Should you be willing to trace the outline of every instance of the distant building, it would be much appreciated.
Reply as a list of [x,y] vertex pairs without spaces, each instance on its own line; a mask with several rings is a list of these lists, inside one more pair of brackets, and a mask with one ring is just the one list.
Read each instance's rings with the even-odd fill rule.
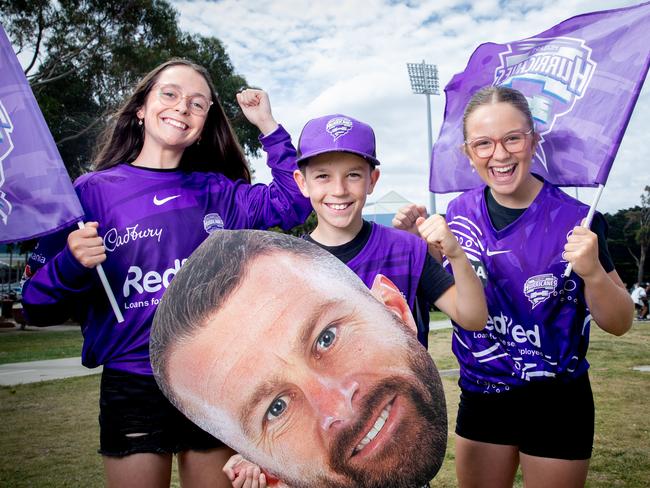
[[374,202],[367,202],[363,209],[362,214],[365,220],[375,222],[387,226],[392,226],[392,220],[394,216],[400,208],[407,204],[413,203],[394,191],[391,191]]

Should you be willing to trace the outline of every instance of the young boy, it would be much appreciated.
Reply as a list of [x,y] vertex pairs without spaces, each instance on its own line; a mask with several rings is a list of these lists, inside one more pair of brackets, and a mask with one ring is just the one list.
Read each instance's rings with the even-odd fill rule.
[[[362,212],[367,196],[371,194],[379,177],[378,162],[376,157],[374,132],[370,126],[350,117],[338,114],[310,120],[304,127],[300,137],[297,162],[299,169],[294,171],[294,178],[304,196],[309,198],[317,216],[317,225],[313,232],[305,238],[333,254],[354,271],[370,289],[377,273],[388,277],[404,295],[418,324],[418,339],[426,348],[428,329],[428,311],[430,304],[434,304],[462,327],[469,330],[480,330],[485,326],[487,319],[487,308],[481,283],[458,242],[440,215],[417,219],[417,225],[421,238],[409,233],[362,220]],[[223,469],[235,488],[277,486],[278,480],[269,480],[261,468],[239,455],[232,456]],[[442,252],[448,258],[454,271],[455,281],[428,252],[438,254]]]
[[[418,324],[418,339],[426,348],[428,331],[428,311],[432,303],[467,330],[481,330],[487,321],[487,310],[481,283],[443,217],[436,215],[420,221],[418,227],[422,239],[408,233],[362,220],[362,210],[380,175],[376,156],[374,132],[369,125],[347,116],[336,114],[310,120],[303,129],[298,146],[298,170],[294,170],[294,177],[303,195],[309,198],[317,215],[317,227],[306,239],[329,251],[346,264],[370,287],[376,275],[380,273],[388,277],[404,294]],[[442,252],[450,260],[455,278],[450,275],[427,252],[427,243],[431,252]]]

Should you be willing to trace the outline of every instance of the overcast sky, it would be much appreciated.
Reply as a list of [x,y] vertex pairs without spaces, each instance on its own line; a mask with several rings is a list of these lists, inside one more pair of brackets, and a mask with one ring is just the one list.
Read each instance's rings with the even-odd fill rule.
[[[424,1],[358,0],[303,1],[293,0],[223,0],[218,2],[198,1],[174,1],[183,30],[217,37],[224,43],[237,72],[245,77],[250,85],[260,87],[269,92],[276,119],[286,127],[296,142],[303,124],[310,118],[332,113],[344,113],[368,123],[375,129],[382,175],[370,202],[394,190],[413,202],[427,203],[429,161],[425,96],[412,94],[406,68],[406,62],[426,62],[438,65],[442,95],[432,98],[433,141],[437,139],[444,109],[444,87],[454,74],[463,71],[473,50],[483,42],[503,43],[533,36],[568,18],[581,13],[633,5],[640,2],[620,0],[530,0],[523,2],[500,0],[428,0]],[[650,89],[646,82],[629,125],[598,208],[605,213],[639,204],[643,187],[650,184],[650,137]],[[269,182],[270,174],[261,159],[253,162],[258,181]],[[444,212],[453,194],[436,196],[437,212]],[[581,188],[578,197],[589,204],[595,191]]]

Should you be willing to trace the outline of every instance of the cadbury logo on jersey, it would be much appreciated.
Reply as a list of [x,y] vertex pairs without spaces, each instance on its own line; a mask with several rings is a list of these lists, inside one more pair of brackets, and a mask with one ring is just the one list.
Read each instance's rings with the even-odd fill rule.
[[523,291],[524,293],[531,303],[533,309],[538,305],[548,299],[551,295],[555,293],[558,281],[556,277],[550,273],[530,277],[525,282]]
[[156,238],[158,242],[160,242],[163,230],[162,228],[152,229],[153,228],[148,228],[141,230],[139,228],[139,224],[128,227],[121,233],[115,228],[108,229],[103,238],[104,242],[104,246],[107,252],[112,252],[118,247],[143,238]]

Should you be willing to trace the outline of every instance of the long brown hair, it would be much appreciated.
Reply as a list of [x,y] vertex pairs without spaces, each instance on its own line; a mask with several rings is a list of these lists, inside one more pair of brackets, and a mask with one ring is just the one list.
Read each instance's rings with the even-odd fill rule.
[[180,65],[190,67],[203,76],[210,90],[213,105],[209,109],[201,135],[200,144],[193,144],[184,150],[179,166],[183,170],[221,173],[232,180],[243,179],[250,183],[251,175],[243,152],[218,98],[209,74],[205,68],[185,59],[174,58],[158,66],[142,78],[130,96],[111,118],[110,123],[98,138],[97,151],[93,159],[93,170],[104,170],[121,163],[129,163],[136,159],[143,147],[144,137],[143,126],[139,125],[136,113],[144,104],[147,97],[162,72],[169,67]]

